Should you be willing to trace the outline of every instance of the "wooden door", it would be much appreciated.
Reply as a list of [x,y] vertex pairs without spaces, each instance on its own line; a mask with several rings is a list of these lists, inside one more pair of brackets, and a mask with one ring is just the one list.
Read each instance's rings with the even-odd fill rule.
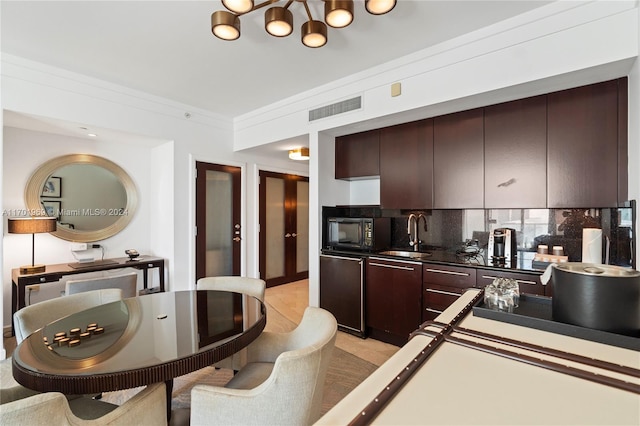
[[606,82],[548,94],[548,208],[617,207],[618,196],[618,80]]
[[266,281],[268,287],[287,283],[308,278],[309,210],[309,193],[308,178],[301,176],[261,171],[260,176],[259,214],[260,228],[260,277]]
[[479,108],[434,118],[434,209],[461,209],[484,208],[484,186],[483,109]]
[[484,190],[484,208],[488,209],[511,208],[546,208],[546,134],[547,130],[546,115],[546,95],[485,107],[484,118],[485,181]]
[[242,236],[240,223],[241,213],[241,169],[237,167],[196,162],[196,224],[197,228],[196,241],[196,279],[208,276],[240,275],[241,255],[241,240]]
[[383,209],[431,209],[433,205],[433,123],[432,119],[427,119],[381,129],[380,134],[380,204]]
[[344,136],[336,138],[335,143],[335,178],[350,180],[376,176],[380,176],[379,165],[379,130],[373,130]]

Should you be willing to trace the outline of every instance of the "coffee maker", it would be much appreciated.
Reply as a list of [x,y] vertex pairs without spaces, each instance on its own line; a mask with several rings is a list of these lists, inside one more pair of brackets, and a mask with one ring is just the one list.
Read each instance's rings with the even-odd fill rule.
[[497,228],[490,233],[488,243],[488,256],[490,256],[491,262],[494,266],[503,266],[507,267],[516,266],[517,250],[516,232],[515,229],[509,228]]

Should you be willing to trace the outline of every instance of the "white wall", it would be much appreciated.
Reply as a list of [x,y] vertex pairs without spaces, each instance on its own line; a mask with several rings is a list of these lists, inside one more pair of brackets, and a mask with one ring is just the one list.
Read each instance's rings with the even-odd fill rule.
[[[308,164],[285,159],[276,160],[233,151],[233,130],[231,121],[202,110],[95,79],[3,53],[1,60],[1,95],[2,109],[145,137],[150,143],[121,144],[118,140],[111,140],[88,147],[87,141],[48,134],[43,136],[18,137],[19,130],[5,129],[11,137],[2,141],[5,160],[3,165],[4,209],[25,207],[22,195],[27,178],[36,166],[55,156],[71,153],[86,152],[105,157],[118,164],[133,177],[139,191],[140,210],[125,231],[103,242],[107,250],[106,256],[122,256],[124,249],[134,247],[143,253],[164,257],[168,268],[166,274],[168,290],[190,289],[195,285],[194,236],[195,202],[195,161],[242,166],[245,173],[242,190],[244,211],[257,203],[257,175],[259,167],[269,166],[288,173],[308,174]],[[10,269],[29,262],[30,241],[18,235],[8,235],[5,230],[3,266],[3,324],[10,325]],[[242,242],[243,274],[258,276],[257,216],[244,214],[242,225],[247,237]],[[36,257],[40,263],[65,263],[71,258],[67,242],[48,235],[36,235]],[[185,112],[190,112],[190,118],[185,117]],[[22,143],[27,139],[31,145]]]
[[[598,1],[594,2],[555,2],[514,18],[408,56],[287,99],[236,119],[236,148],[244,148],[287,138],[301,133],[339,135],[391,125],[607,80],[629,75],[630,82],[629,140],[630,198],[639,199],[638,185],[638,85],[638,5],[636,1]],[[312,182],[316,177],[320,203],[338,198],[342,204],[375,204],[379,201],[374,182],[356,182],[336,192],[333,176],[323,172],[322,158],[311,157],[310,169]],[[358,110],[309,123],[307,110],[362,95],[363,107]],[[317,301],[318,281],[310,266],[310,303]],[[390,85],[396,82],[402,83],[402,95],[394,98],[390,94]],[[318,259],[320,245],[310,241],[310,260]],[[319,139],[321,152],[334,142],[332,136]],[[320,214],[310,219],[311,223],[319,223]]]
[[[257,232],[256,225],[257,172],[263,166],[305,174],[307,167],[290,162],[262,159],[235,151],[308,134],[312,157],[309,165],[310,187],[310,260],[318,259],[320,240],[320,208],[326,204],[348,204],[354,200],[376,203],[376,199],[363,196],[346,182],[333,180],[333,136],[384,126],[628,75],[630,88],[629,131],[630,198],[640,198],[638,169],[640,131],[638,127],[640,75],[636,61],[638,54],[638,10],[636,1],[601,1],[592,3],[557,2],[512,19],[305,93],[236,119],[233,123],[206,111],[9,55],[3,54],[1,60],[3,109],[118,130],[161,140],[162,144],[146,148],[146,156],[138,157],[133,165],[107,148],[95,153],[104,156],[113,155],[130,174],[141,166],[149,172],[143,194],[147,208],[146,224],[120,236],[122,243],[108,243],[116,252],[127,246],[145,247],[168,260],[169,289],[189,289],[193,281],[194,163],[200,161],[242,166],[245,173],[243,191],[245,239],[243,245],[246,261],[242,270],[253,277],[257,272]],[[363,96],[363,109],[309,123],[306,110],[359,95]],[[318,264],[310,264],[310,304],[318,304]],[[57,263],[66,258],[65,248],[47,251],[43,261]],[[25,242],[11,241],[5,234],[4,254],[18,252]],[[393,82],[402,82],[402,96],[392,99],[389,88]],[[9,295],[8,266],[3,266],[4,296]],[[36,244],[59,246],[59,241],[48,240]],[[4,323],[8,324],[7,303],[5,299]],[[10,174],[3,170],[3,180],[9,179]],[[366,192],[375,193],[370,185]]]

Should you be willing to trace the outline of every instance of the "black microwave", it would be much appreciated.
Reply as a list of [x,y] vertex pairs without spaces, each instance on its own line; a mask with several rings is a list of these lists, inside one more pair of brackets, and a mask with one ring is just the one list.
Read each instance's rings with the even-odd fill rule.
[[390,222],[389,218],[347,218],[329,217],[326,223],[326,235],[327,247],[331,249],[343,249],[365,251],[373,251],[382,250],[388,248],[390,244]]

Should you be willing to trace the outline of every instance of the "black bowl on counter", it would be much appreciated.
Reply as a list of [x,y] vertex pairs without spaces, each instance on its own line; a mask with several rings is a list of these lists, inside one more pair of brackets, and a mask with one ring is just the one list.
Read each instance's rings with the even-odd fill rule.
[[632,336],[640,338],[640,272],[633,269],[609,265],[570,262],[551,265],[544,275],[551,274],[550,281],[553,287],[552,312],[554,321],[558,321],[579,326]]

